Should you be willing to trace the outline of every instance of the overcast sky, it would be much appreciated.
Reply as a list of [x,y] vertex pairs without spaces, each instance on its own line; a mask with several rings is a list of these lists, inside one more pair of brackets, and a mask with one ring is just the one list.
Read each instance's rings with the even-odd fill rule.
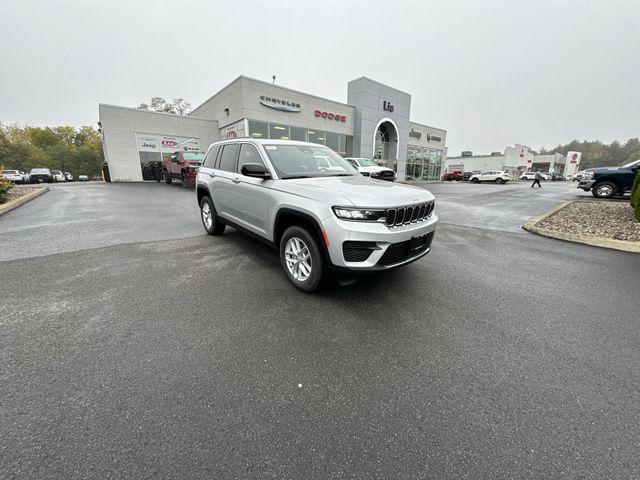
[[274,73],[278,84],[346,103],[347,81],[364,75],[412,94],[411,120],[446,129],[450,156],[464,149],[480,153],[501,150],[506,146],[521,142],[534,148],[549,147],[575,139],[625,140],[640,135],[640,0],[423,1],[379,0],[355,1],[218,1],[21,0],[0,2],[0,122],[36,125],[96,125],[99,102],[135,107],[152,96],[183,97],[196,106],[241,74],[269,81]]

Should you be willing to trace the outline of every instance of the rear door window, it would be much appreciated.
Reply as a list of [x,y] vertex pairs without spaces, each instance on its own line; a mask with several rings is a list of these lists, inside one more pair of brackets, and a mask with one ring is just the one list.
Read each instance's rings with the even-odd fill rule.
[[220,156],[219,169],[225,171],[232,172],[236,172],[236,166],[239,148],[240,144],[236,143],[232,144],[228,144],[223,146],[222,152]]

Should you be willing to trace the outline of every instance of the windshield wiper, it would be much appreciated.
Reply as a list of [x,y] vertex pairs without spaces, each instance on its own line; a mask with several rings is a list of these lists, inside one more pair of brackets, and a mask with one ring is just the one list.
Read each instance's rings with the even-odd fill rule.
[[284,179],[296,179],[307,178],[311,178],[311,176],[307,175],[292,175],[290,176],[285,176],[281,178]]

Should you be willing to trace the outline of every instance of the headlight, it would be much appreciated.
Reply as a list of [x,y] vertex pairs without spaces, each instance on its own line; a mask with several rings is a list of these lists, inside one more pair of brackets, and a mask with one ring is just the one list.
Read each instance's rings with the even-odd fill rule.
[[333,207],[333,211],[337,217],[345,220],[368,221],[377,221],[384,222],[386,219],[386,210],[368,209],[362,209],[343,207]]
[[370,173],[368,172],[361,172],[361,175],[366,176],[370,176]]
[[590,179],[594,177],[594,172],[591,172],[587,171],[589,172],[584,172],[581,177],[584,181],[586,178],[586,180]]

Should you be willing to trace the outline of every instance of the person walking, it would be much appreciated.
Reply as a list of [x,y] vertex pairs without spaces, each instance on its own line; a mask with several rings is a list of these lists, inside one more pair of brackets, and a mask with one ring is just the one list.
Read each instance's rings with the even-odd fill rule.
[[537,171],[536,171],[533,183],[532,182],[531,188],[532,188],[537,184],[540,189],[541,187],[541,179],[543,178],[539,170]]

